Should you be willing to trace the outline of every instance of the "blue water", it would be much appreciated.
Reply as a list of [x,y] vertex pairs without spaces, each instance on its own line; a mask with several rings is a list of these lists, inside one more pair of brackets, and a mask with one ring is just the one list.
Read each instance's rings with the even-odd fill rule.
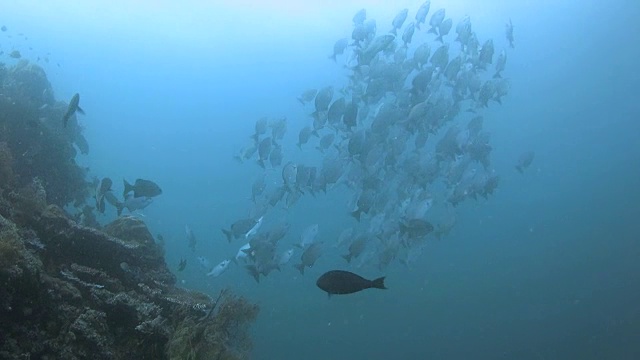
[[[251,184],[264,171],[251,161],[240,165],[231,156],[248,143],[256,120],[264,116],[289,118],[284,157],[295,161],[318,161],[317,151],[300,152],[295,146],[299,129],[310,123],[309,108],[302,108],[295,98],[306,88],[344,84],[347,72],[327,58],[336,39],[350,36],[352,15],[364,6],[383,33],[401,8],[410,8],[409,20],[423,1],[371,2],[353,0],[328,5],[310,1],[307,6],[281,1],[259,6],[248,1],[223,7],[190,0],[179,6],[167,2],[99,2],[89,5],[58,1],[3,3],[0,20],[12,34],[24,33],[28,40],[0,33],[2,49],[13,46],[31,60],[49,52],[50,63],[43,63],[58,99],[68,99],[77,91],[87,115],[79,118],[91,148],[90,155],[77,158],[97,177],[111,176],[119,193],[122,179],[148,178],[160,183],[164,194],[142,213],[151,231],[166,238],[167,262],[174,270],[180,258],[188,258],[189,267],[177,276],[184,286],[215,294],[226,286],[259,304],[262,312],[253,328],[255,359],[640,359],[640,102],[638,98],[640,44],[640,3],[629,1],[432,1],[431,12],[443,6],[455,24],[468,14],[481,41],[493,37],[497,52],[507,45],[503,26],[510,17],[515,27],[515,49],[509,51],[505,75],[512,86],[501,107],[494,103],[483,113],[493,148],[491,162],[501,178],[497,192],[487,200],[467,201],[456,208],[456,225],[448,236],[428,243],[421,256],[408,267],[395,263],[382,272],[370,267],[358,271],[365,277],[387,276],[388,291],[370,291],[330,299],[315,286],[315,279],[326,270],[346,267],[338,252],[327,251],[303,277],[290,266],[257,283],[237,266],[215,279],[207,278],[194,257],[207,256],[213,264],[235,255],[241,243],[228,244],[220,231],[250,211]],[[302,198],[287,214],[292,240],[310,223],[320,223],[320,238],[333,243],[342,229],[355,223],[340,189],[323,196]],[[536,159],[523,175],[513,169],[518,154],[533,149]],[[183,232],[187,223],[198,237],[196,254],[189,249]],[[113,211],[98,219],[104,223],[116,218]]]

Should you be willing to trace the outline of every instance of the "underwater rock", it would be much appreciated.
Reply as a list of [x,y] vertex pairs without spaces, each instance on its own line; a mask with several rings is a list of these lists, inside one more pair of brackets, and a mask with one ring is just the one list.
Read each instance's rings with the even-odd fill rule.
[[97,268],[108,273],[118,273],[126,275],[125,280],[135,283],[141,282],[148,283],[159,282],[169,285],[175,284],[176,278],[166,267],[161,248],[153,242],[153,238],[146,226],[142,221],[133,217],[122,217],[105,226],[105,232],[88,227],[80,225],[67,217],[63,210],[55,205],[51,205],[42,213],[41,220],[32,225],[36,231],[45,240],[45,245],[54,249],[47,252],[57,260],[68,258],[73,259],[78,264]]
[[6,142],[0,142],[0,192],[5,188],[11,185],[14,180],[14,176],[12,166],[13,161],[13,157],[10,148]]
[[[37,65],[21,61],[16,65],[8,68],[0,63],[0,138],[0,142],[5,144],[0,151],[0,188],[6,188],[2,184],[8,175],[20,186],[28,185],[34,177],[39,177],[45,185],[47,202],[63,206],[75,201],[82,203],[89,197],[90,185],[86,178],[86,169],[78,166],[75,159],[77,152],[76,147],[83,153],[89,152],[89,146],[82,134],[82,129],[73,118],[68,129],[63,128],[62,117],[66,104],[55,101],[51,87],[43,69]],[[12,154],[11,161],[7,161],[7,154]],[[11,173],[6,172],[10,163]]]
[[52,105],[54,102],[54,93],[43,68],[22,58],[15,66],[8,69],[3,79],[4,87],[10,89],[9,94],[15,101],[24,103],[38,108],[45,104]]
[[155,242],[153,237],[142,220],[133,216],[122,216],[104,227],[104,232],[108,233],[108,234],[126,241],[137,243],[142,246],[152,246]]
[[251,347],[248,329],[257,316],[258,307],[224,290],[216,300],[204,294],[174,287],[175,278],[167,268],[162,255],[143,221],[132,217],[123,217],[105,226],[105,232],[77,224],[57,205],[49,205],[38,216],[22,217],[20,225],[0,214],[0,332],[0,359],[7,359],[191,359],[248,359]]
[[[43,69],[24,60],[9,68],[0,62],[0,203],[0,359],[98,359],[248,359],[251,347],[248,328],[257,316],[259,307],[224,290],[216,300],[205,294],[176,287],[176,277],[167,269],[162,248],[156,243],[143,221],[134,217],[121,217],[104,227],[104,231],[80,224],[63,209],[92,209],[87,202],[94,188],[87,179],[87,169],[76,164],[77,149],[86,154],[90,148],[74,115],[69,119],[68,127],[64,128],[62,118],[68,104],[55,100],[51,86]],[[91,224],[86,213],[77,216],[85,224]]]

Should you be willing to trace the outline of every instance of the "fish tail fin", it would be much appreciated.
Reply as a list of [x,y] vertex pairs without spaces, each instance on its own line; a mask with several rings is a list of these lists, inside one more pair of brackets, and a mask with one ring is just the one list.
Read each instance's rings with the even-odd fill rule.
[[297,99],[304,107],[305,103],[301,97],[297,97]]
[[79,106],[76,106],[76,111],[83,115],[85,115],[85,111]]
[[229,230],[221,229],[224,234],[227,238],[228,242],[231,242],[233,238],[233,235],[231,230]]
[[442,33],[441,35],[438,35],[435,40],[435,41],[439,41],[443,44],[444,44],[443,37]]
[[494,78],[502,78],[501,74],[499,73],[501,72],[496,72],[493,77]]
[[123,197],[127,198],[126,197],[126,195],[130,192],[134,190],[134,189],[133,185],[132,185],[125,180],[127,179],[123,179],[124,189],[123,193]]
[[248,265],[244,267],[248,272],[254,279],[258,284],[260,281],[260,277],[259,279],[260,274],[255,265]]
[[327,58],[334,60],[332,61],[337,62],[337,57],[335,53],[331,55]]
[[304,264],[300,263],[302,264],[295,264],[294,267],[302,274],[300,275],[304,275],[304,268],[305,268]]
[[351,254],[346,254],[348,255],[342,255],[343,258],[349,263],[350,263],[352,256]]
[[428,31],[427,33],[431,33],[437,35],[438,35],[437,29],[435,27],[431,27]]
[[522,174],[523,173],[523,169],[520,165],[516,165],[515,167],[518,172]]
[[382,289],[387,289],[385,286],[384,282],[385,276],[373,280],[371,283],[371,287],[373,288]]

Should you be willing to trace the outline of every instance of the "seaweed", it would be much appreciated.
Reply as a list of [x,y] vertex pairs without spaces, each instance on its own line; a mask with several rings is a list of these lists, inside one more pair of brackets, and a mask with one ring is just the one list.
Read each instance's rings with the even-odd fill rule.
[[[252,345],[248,332],[248,326],[256,319],[259,309],[257,305],[251,304],[244,298],[224,291],[204,318],[197,319],[193,317],[187,317],[177,325],[176,330],[167,345],[167,352],[170,360],[184,359],[186,360],[209,359],[239,360],[248,358]],[[215,309],[218,309],[216,314],[211,315]]]

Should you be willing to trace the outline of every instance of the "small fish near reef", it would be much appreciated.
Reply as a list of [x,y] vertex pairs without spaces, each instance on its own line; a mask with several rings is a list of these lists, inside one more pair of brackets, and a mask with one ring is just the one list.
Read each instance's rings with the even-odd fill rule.
[[69,104],[66,112],[63,117],[64,128],[65,126],[66,128],[69,118],[70,118],[77,112],[84,115],[86,113],[80,108],[79,103],[79,94],[77,93],[75,94],[74,94]]
[[329,296],[336,294],[350,294],[371,288],[386,289],[384,282],[385,277],[381,277],[374,280],[369,280],[351,272],[339,270],[333,270],[325,273],[318,278],[316,285],[321,289],[327,292]]
[[134,198],[143,197],[154,197],[162,194],[161,188],[154,182],[150,180],[140,179],[136,179],[135,183],[132,185],[125,180],[123,180],[124,185],[124,189],[123,196],[128,196],[126,195],[133,191],[134,195]]

